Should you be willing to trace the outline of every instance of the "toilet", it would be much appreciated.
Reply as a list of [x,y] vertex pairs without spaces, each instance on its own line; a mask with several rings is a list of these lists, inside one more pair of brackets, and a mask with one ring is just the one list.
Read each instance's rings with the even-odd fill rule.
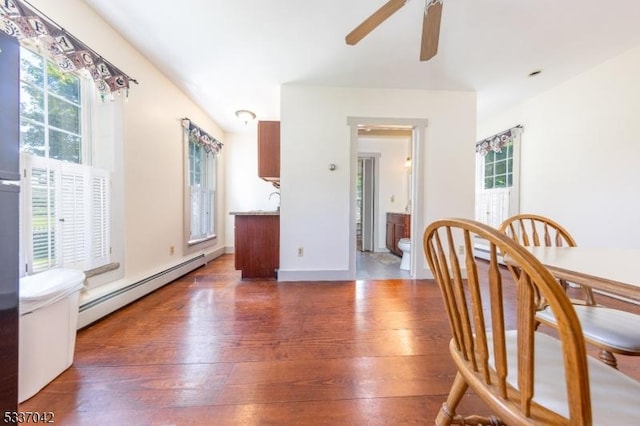
[[403,253],[400,265],[400,270],[410,270],[410,260],[411,246],[411,242],[410,238],[403,238],[398,241],[398,247]]
[[73,362],[79,305],[79,297],[85,278],[84,272],[71,269],[52,269],[38,274],[20,278],[19,285],[19,346],[18,401],[22,402],[34,395],[70,366]]

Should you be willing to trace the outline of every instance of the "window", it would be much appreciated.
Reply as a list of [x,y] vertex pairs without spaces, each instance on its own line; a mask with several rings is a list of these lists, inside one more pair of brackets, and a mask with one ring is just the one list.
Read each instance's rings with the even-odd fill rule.
[[[208,152],[202,144],[192,137],[188,137],[188,180],[190,219],[188,244],[192,245],[215,237],[215,214],[216,192],[216,160],[214,152]],[[191,134],[186,130],[187,135]]]
[[485,189],[502,188],[511,187],[513,183],[513,143],[509,141],[499,152],[489,151],[484,158],[484,177],[483,184]]
[[41,56],[21,47],[21,90],[20,94],[21,128],[21,143],[22,151],[34,155],[76,163],[82,163],[83,158],[82,133],[83,111],[81,96],[81,79],[74,74],[61,72],[56,65]]
[[21,48],[20,127],[20,138],[24,173],[23,178],[22,239],[27,273],[35,273],[54,267],[70,267],[86,270],[107,264],[110,260],[110,171],[93,167],[91,160],[90,125],[91,107],[90,96],[86,96],[92,81],[77,74],[61,72],[55,64],[44,57],[25,48]]
[[479,142],[476,145],[476,192],[475,215],[476,220],[497,228],[506,219],[519,211],[519,150],[522,128],[518,126]]

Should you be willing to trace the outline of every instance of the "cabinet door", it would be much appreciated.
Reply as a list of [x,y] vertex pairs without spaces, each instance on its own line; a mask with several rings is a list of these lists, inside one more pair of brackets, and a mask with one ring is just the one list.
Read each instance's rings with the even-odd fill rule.
[[258,121],[258,176],[263,179],[271,181],[275,181],[279,180],[280,174],[280,121]]
[[402,252],[398,247],[398,243],[401,239],[406,237],[406,228],[404,224],[396,224],[395,227],[395,231],[394,235],[395,239],[395,249],[398,254],[402,254]]
[[273,278],[279,264],[279,215],[235,215],[235,268],[242,271],[242,278]]
[[389,222],[387,222],[386,227],[386,248],[393,252],[394,250],[394,224]]

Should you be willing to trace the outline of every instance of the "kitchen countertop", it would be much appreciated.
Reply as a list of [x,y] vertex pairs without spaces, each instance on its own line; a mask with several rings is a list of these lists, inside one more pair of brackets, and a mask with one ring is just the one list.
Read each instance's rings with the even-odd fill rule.
[[279,215],[279,211],[278,210],[274,211],[258,210],[254,210],[252,211],[245,211],[229,212],[230,215],[235,215],[254,216],[258,216],[275,215]]

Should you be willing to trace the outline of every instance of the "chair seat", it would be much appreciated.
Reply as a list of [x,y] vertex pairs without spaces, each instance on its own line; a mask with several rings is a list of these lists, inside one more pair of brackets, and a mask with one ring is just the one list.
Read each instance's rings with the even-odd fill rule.
[[[623,354],[640,354],[640,315],[616,309],[581,305],[573,305],[578,317],[586,340],[598,346]],[[537,312],[536,316],[541,322],[555,327],[556,321],[552,311],[548,307],[543,310]]]
[[[640,420],[640,383],[588,355],[588,359],[593,425],[638,424]],[[565,377],[562,348],[559,340],[538,331],[535,335],[535,393],[533,398],[535,402],[544,406],[565,417],[569,417],[566,385],[559,378]],[[517,389],[518,352],[517,331],[506,331],[508,372],[507,380],[511,386]]]

